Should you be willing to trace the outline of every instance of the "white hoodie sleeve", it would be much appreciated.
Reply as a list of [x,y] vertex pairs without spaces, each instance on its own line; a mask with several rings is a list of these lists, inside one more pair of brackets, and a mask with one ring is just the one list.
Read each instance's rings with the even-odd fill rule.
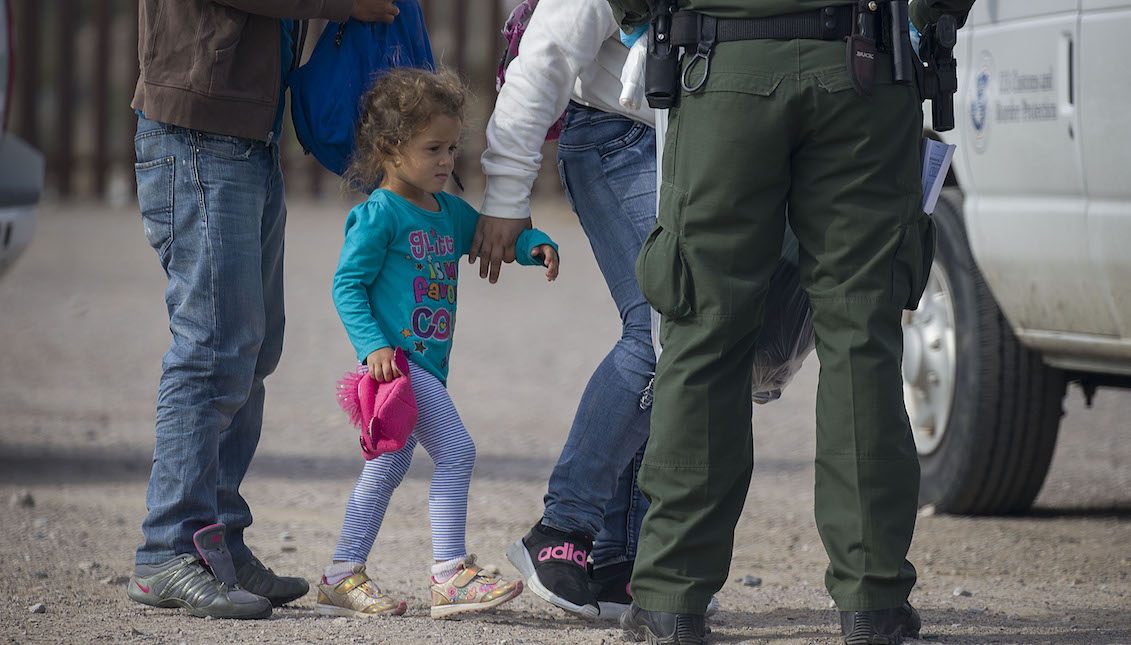
[[547,131],[564,111],[580,71],[595,61],[603,42],[618,32],[618,28],[607,0],[541,0],[537,5],[519,45],[519,53],[506,70],[506,77],[486,130],[487,147],[481,159],[486,181],[486,189],[480,213],[489,216],[512,219],[530,218],[530,192],[542,161],[541,150]]

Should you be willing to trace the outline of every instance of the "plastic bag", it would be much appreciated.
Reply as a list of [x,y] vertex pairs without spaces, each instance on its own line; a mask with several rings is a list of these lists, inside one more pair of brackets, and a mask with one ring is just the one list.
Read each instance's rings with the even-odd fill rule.
[[772,276],[764,307],[763,323],[756,342],[752,394],[754,403],[763,404],[778,399],[783,391],[800,369],[805,359],[815,347],[815,338],[808,296],[801,287],[798,263],[798,241],[787,228],[781,259]]

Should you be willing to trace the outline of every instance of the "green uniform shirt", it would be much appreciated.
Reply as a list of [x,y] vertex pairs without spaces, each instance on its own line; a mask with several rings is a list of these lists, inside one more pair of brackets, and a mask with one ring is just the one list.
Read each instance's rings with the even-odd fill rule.
[[[692,10],[720,17],[762,17],[818,9],[829,6],[848,5],[854,4],[855,0],[679,0],[679,9]],[[974,0],[912,0],[910,12],[912,20],[919,29],[938,20],[944,12],[957,16],[961,27]],[[629,31],[636,26],[646,23],[653,7],[660,3],[656,0],[609,0],[618,21]]]

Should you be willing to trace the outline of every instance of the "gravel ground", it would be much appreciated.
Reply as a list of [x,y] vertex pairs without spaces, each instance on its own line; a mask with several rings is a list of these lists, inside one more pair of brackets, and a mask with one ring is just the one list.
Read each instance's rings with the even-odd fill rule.
[[[369,565],[386,591],[409,602],[407,616],[368,621],[314,616],[314,593],[275,613],[270,620],[241,622],[198,619],[133,603],[123,593],[140,531],[152,443],[153,408],[161,355],[168,343],[161,271],[144,239],[134,206],[114,209],[43,205],[34,246],[0,284],[0,632],[3,642],[260,643],[359,641],[386,643],[613,643],[620,633],[607,624],[588,624],[550,607],[529,592],[494,613],[442,623],[428,618],[426,576],[430,550],[426,502],[431,465],[423,451],[393,501]],[[1131,642],[1131,392],[1102,391],[1090,411],[1073,389],[1052,470],[1032,515],[1007,518],[948,517],[922,512],[911,555],[921,574],[911,600],[923,611],[925,642],[1084,645]],[[578,226],[558,200],[537,203],[538,224],[562,244],[563,272],[558,282],[547,285],[537,271],[508,269],[494,288],[465,272],[450,391],[479,447],[468,525],[469,548],[510,577],[516,576],[502,552],[540,516],[542,495],[586,379],[618,333],[616,312]],[[243,489],[256,516],[247,538],[261,559],[278,571],[315,580],[333,548],[348,493],[362,465],[354,434],[335,405],[333,383],[353,360],[328,295],[346,209],[334,200],[292,204],[287,243],[288,330],[283,361],[269,383],[264,437]],[[825,559],[812,517],[813,400],[817,361],[813,357],[780,401],[755,411],[757,463],[744,515],[738,527],[731,579],[719,593],[723,610],[711,621],[714,643],[838,643],[836,619],[822,582]]]

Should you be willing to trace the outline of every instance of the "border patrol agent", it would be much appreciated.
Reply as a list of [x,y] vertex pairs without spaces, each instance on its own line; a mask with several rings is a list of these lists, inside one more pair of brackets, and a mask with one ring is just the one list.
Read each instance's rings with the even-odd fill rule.
[[[896,83],[898,48],[882,43],[897,3],[848,0],[679,0],[668,39],[685,50],[678,74],[683,89],[672,107],[663,158],[658,224],[644,244],[635,269],[643,294],[662,316],[651,436],[638,483],[652,503],[643,525],[632,582],[634,603],[620,620],[628,638],[667,643],[702,643],[705,635],[703,608],[726,581],[738,522],[752,473],[751,393],[753,346],[763,315],[763,302],[788,223],[799,240],[801,277],[811,301],[821,368],[816,405],[815,517],[829,560],[825,585],[838,606],[846,644],[893,643],[918,635],[919,616],[907,601],[917,574],[906,558],[914,528],[920,472],[902,394],[902,309],[917,307],[933,257],[935,227],[921,209],[920,150],[923,122],[921,99],[914,83]],[[921,31],[947,13],[963,23],[973,0],[916,0],[909,8],[903,0],[901,17]],[[664,11],[657,0],[609,0],[626,32]]]

